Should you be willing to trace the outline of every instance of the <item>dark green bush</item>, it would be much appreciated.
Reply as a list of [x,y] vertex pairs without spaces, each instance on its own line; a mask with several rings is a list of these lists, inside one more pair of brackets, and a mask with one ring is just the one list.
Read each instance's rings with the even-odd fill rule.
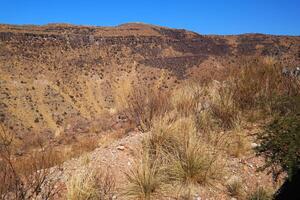
[[265,127],[264,131],[260,134],[258,139],[260,140],[261,144],[256,150],[257,150],[258,155],[263,155],[266,159],[266,165],[261,169],[272,169],[273,174],[276,179],[280,173],[284,171],[288,173],[288,177],[292,178],[295,173],[299,170],[300,164],[300,112],[298,113],[291,113],[287,115],[279,116],[275,117],[275,119]]

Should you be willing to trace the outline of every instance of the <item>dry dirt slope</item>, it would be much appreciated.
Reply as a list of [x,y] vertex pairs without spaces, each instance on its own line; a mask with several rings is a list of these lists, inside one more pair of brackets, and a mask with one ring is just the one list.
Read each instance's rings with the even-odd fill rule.
[[[113,193],[114,198],[122,200],[131,199],[136,199],[136,198],[124,195],[128,190],[128,182],[125,174],[130,172],[140,161],[137,157],[143,140],[151,133],[143,134],[134,130],[126,136],[104,147],[97,148],[93,151],[85,154],[79,157],[65,162],[59,167],[54,167],[53,170],[55,170],[54,176],[58,181],[58,187],[60,187],[60,191],[57,196],[56,199],[66,199],[67,189],[68,186],[74,177],[80,177],[93,172],[110,172],[115,182],[115,187]],[[229,195],[226,185],[231,181],[236,179],[242,182],[241,188],[247,192],[254,191],[257,187],[262,186],[267,190],[278,187],[280,182],[276,184],[273,180],[271,175],[264,172],[258,171],[259,167],[265,162],[261,157],[256,157],[252,151],[243,156],[239,157],[227,156],[223,158],[226,163],[227,169],[223,180],[217,184],[210,184],[199,186],[193,192],[193,194],[200,194],[201,199],[214,199],[223,200],[244,199],[244,197],[233,198],[233,197]],[[186,199],[178,197],[179,193],[174,187],[171,194],[164,197],[163,195],[156,199],[166,200],[177,199]],[[253,133],[254,129],[248,130],[246,134]],[[193,199],[197,200],[197,195]]]
[[188,31],[135,23],[122,25],[115,27],[98,27],[76,26],[64,24],[54,24],[43,26],[28,26],[0,25],[0,121],[21,137],[30,133],[38,133],[42,132],[50,138],[61,132],[77,131],[71,127],[74,122],[82,121],[86,122],[101,118],[102,113],[110,110],[114,105],[117,88],[130,80],[130,84],[152,84],[160,81],[160,87],[167,89],[172,87],[184,79],[201,76],[206,70],[212,72],[232,64],[237,65],[241,56],[248,55],[268,55],[275,56],[289,65],[293,66],[300,63],[300,37],[278,36],[255,34],[250,34],[234,36],[219,36],[201,35]]

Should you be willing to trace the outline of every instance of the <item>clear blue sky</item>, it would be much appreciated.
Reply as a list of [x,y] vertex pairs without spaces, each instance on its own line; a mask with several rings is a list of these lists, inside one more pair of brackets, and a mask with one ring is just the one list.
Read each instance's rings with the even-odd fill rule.
[[294,35],[300,35],[300,0],[199,0],[102,0],[18,0],[0,0],[0,23],[11,24],[39,24],[56,23],[60,22],[84,25],[111,26],[129,22],[141,22],[171,27],[188,29],[203,34],[227,34],[250,33],[250,32],[275,34]]

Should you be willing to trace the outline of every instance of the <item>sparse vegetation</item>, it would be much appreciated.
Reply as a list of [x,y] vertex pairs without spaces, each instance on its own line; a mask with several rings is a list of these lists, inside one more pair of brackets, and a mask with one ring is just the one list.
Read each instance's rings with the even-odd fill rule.
[[[239,173],[229,169],[226,160],[235,162],[233,168],[243,166],[252,172],[258,166],[247,163],[246,157],[251,153],[252,141],[256,136],[249,124],[264,125],[255,127],[262,132],[254,145],[259,155],[265,157],[267,163],[262,169],[271,169],[276,177],[284,170],[291,179],[295,171],[299,170],[299,113],[300,107],[299,88],[299,78],[282,75],[282,64],[273,57],[260,58],[248,57],[241,61],[235,57],[240,57],[246,51],[254,55],[265,54],[273,42],[272,36],[265,37],[244,35],[242,39],[224,36],[221,40],[216,35],[198,38],[197,34],[143,25],[125,26],[115,27],[113,32],[108,28],[103,29],[95,27],[76,27],[61,25],[54,25],[43,27],[23,27],[3,25],[1,40],[5,41],[1,53],[12,59],[1,59],[1,86],[0,119],[14,134],[9,134],[4,128],[0,136],[0,179],[3,183],[0,187],[0,198],[30,199],[40,197],[50,199],[56,194],[55,179],[51,179],[52,172],[49,168],[62,162],[65,158],[55,151],[64,149],[69,158],[80,155],[97,147],[109,147],[112,142],[138,131],[146,133],[141,148],[134,152],[127,146],[118,149],[112,154],[136,155],[140,151],[142,155],[137,157],[134,166],[128,160],[128,167],[132,167],[126,173],[125,195],[133,199],[157,199],[171,196],[178,199],[194,199],[198,188],[221,187],[226,195],[243,199],[249,187],[242,187],[242,183],[238,181],[225,184],[220,181],[229,173]],[[76,172],[67,185],[67,198],[71,200],[92,199],[111,199],[115,191],[115,179],[111,173],[97,170],[90,172]],[[280,62],[292,55],[291,63],[299,63],[295,56],[298,52],[296,48],[298,39],[290,38],[284,40],[276,36],[274,46],[284,50]],[[261,188],[248,195],[249,199],[269,199],[269,194]],[[92,165],[94,156],[81,157],[80,163],[84,165]],[[40,47],[44,48],[42,53],[31,47]],[[196,53],[200,48],[208,57]],[[222,51],[230,58],[219,56]],[[58,36],[63,31],[67,38]],[[181,38],[185,40],[185,45],[180,45]],[[206,73],[210,73],[205,77],[201,76]],[[32,35],[30,29],[35,29]],[[202,41],[200,47],[197,41]]]
[[46,150],[41,147],[40,152],[31,153],[31,154],[25,157],[20,158],[16,158],[15,154],[17,142],[13,135],[6,130],[2,125],[0,131],[0,178],[1,182],[0,187],[0,199],[19,199],[23,200],[39,198],[46,199],[52,199],[58,194],[59,188],[54,188],[57,181],[54,176],[52,178],[53,173],[48,167],[59,164],[59,155],[50,151]]
[[[163,98],[163,103],[153,100],[151,106],[153,110],[164,112],[149,112],[158,114],[147,115],[141,114],[141,116],[146,117],[142,120],[148,122],[145,131],[151,131],[150,135],[144,141],[144,153],[147,154],[149,159],[153,159],[160,162],[161,170],[166,170],[166,174],[164,185],[181,185],[187,188],[189,185],[206,184],[210,184],[214,181],[222,178],[225,165],[220,157],[226,153],[232,156],[239,157],[246,154],[251,148],[248,136],[243,131],[242,124],[254,119],[249,117],[249,111],[263,114],[264,118],[271,119],[275,116],[283,116],[283,114],[295,109],[295,104],[285,98],[292,99],[297,95],[298,82],[295,79],[282,76],[280,67],[274,59],[252,59],[251,62],[246,64],[240,68],[232,69],[225,81],[219,82],[217,81],[201,85],[195,82],[192,83],[188,82],[180,87],[175,89],[167,98]],[[231,196],[243,196],[240,183],[235,182],[227,186],[228,192]],[[295,151],[291,152],[294,157],[285,164],[286,167],[290,164],[295,166],[299,160],[297,152],[297,140],[293,138],[295,142],[288,142]],[[272,149],[266,140],[259,148],[266,148],[260,152],[266,155]],[[146,107],[132,101],[133,105],[138,104],[141,111]],[[268,135],[270,141],[275,142],[276,140]],[[278,103],[278,99],[285,99],[281,104]],[[257,118],[253,121],[256,123],[263,118]],[[287,156],[290,154],[284,153],[279,149],[278,153],[282,153]],[[281,108],[283,104],[287,109]],[[135,98],[138,99],[148,99],[146,98]],[[288,120],[285,114],[284,119]],[[280,141],[286,141],[279,138]],[[281,143],[275,143],[281,146]],[[289,126],[294,127],[291,123]]]

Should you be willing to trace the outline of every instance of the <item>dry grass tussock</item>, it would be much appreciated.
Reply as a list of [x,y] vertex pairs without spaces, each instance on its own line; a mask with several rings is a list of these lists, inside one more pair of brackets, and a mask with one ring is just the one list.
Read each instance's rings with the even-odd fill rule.
[[139,155],[136,161],[131,169],[126,174],[126,176],[128,183],[127,187],[124,190],[123,194],[131,199],[143,199],[147,200],[159,198],[163,195],[165,179],[166,179],[163,167],[161,166],[161,162],[158,158],[154,158],[148,153],[147,149]]
[[179,119],[175,119],[171,116],[161,117],[154,119],[153,127],[151,133],[143,142],[142,152],[143,156],[131,170],[127,177],[130,187],[127,195],[134,195],[141,199],[151,199],[158,195],[164,194],[168,194],[168,188],[181,187],[189,187],[192,185],[198,185],[213,184],[215,180],[219,180],[223,178],[225,164],[221,158],[220,153],[214,148],[208,144],[202,141],[200,137],[197,133],[195,123],[191,117],[180,117]]
[[100,169],[95,169],[91,172],[92,171],[85,172],[81,172],[77,173],[73,176],[71,178],[67,184],[67,199],[70,200],[84,200],[88,199],[93,200],[104,200],[111,199],[113,196],[116,188],[115,187],[115,178],[111,172]]
[[180,116],[193,116],[196,121],[196,125],[198,130],[203,132],[207,132],[218,129],[230,129],[235,127],[239,125],[240,121],[240,114],[233,99],[233,94],[227,84],[216,81],[204,86],[202,86],[195,82],[187,82],[181,87],[173,91],[171,99],[172,104]]
[[234,177],[230,179],[226,184],[227,191],[230,196],[233,197],[241,199],[245,198],[244,195],[245,195],[244,193],[244,189],[243,187],[244,185],[241,179],[237,177]]
[[205,89],[198,84],[189,82],[185,82],[181,87],[177,88],[173,91],[170,99],[171,103],[176,111],[181,115],[184,116],[188,116],[195,113],[196,112],[200,109],[202,109],[198,107],[201,106],[204,100],[203,98],[205,95]]

